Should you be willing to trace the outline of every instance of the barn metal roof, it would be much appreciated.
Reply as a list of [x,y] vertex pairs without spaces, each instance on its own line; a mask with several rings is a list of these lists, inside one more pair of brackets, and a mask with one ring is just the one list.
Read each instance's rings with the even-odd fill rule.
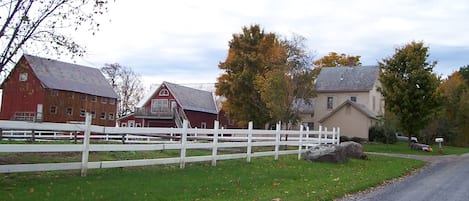
[[321,92],[353,91],[370,91],[373,87],[375,82],[378,78],[379,72],[379,66],[358,66],[356,67],[328,67],[322,68],[317,78],[316,83],[316,91]]
[[45,88],[77,92],[86,94],[114,98],[118,98],[117,94],[110,85],[99,69],[59,61],[35,56],[25,54],[24,57],[27,61],[37,77],[42,83]]

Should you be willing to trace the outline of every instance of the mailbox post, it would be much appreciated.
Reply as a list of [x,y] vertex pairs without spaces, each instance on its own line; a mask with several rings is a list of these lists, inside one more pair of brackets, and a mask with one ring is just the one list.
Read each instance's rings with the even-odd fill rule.
[[444,142],[444,139],[442,138],[435,138],[435,142],[439,143],[439,146],[438,153],[441,154],[443,153],[442,144],[440,143]]

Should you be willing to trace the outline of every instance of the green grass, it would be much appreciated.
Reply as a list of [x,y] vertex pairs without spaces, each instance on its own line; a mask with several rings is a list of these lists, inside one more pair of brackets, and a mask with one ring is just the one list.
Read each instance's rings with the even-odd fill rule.
[[[411,150],[408,143],[404,142],[398,142],[395,144],[391,144],[371,143],[365,144],[363,147],[364,151],[369,152],[377,152],[390,153],[407,154],[430,155],[440,155],[438,152],[438,145],[434,145],[432,146],[433,150],[433,152],[427,152],[415,150]],[[443,151],[443,155],[450,155],[454,154],[459,155],[466,153],[469,153],[469,148],[454,147],[450,146],[446,146],[442,146]]]
[[236,160],[218,161],[217,166],[212,168],[208,163],[199,163],[187,164],[186,169],[180,169],[175,165],[167,165],[136,168],[121,168],[90,170],[87,177],[79,177],[77,171],[64,171],[56,172],[3,174],[0,183],[0,200],[126,200],[260,200],[270,200],[276,198],[283,200],[331,200],[349,193],[363,190],[369,187],[379,185],[385,180],[401,176],[412,170],[423,166],[424,162],[413,160],[379,156],[370,156],[370,160],[351,160],[344,164],[313,163],[297,159],[295,155],[282,156],[276,161],[271,157],[253,158],[252,163],[247,163],[243,160]]

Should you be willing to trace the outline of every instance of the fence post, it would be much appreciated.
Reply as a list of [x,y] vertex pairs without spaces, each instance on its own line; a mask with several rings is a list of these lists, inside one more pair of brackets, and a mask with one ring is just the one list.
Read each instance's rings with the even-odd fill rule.
[[299,141],[298,156],[298,160],[301,160],[302,149],[303,145],[303,129],[304,129],[303,125],[300,125],[299,137]]
[[214,166],[216,166],[217,149],[218,143],[218,136],[219,122],[215,120],[214,122],[213,137],[212,157],[212,161],[211,165]]
[[279,152],[280,136],[280,128],[281,124],[279,123],[278,122],[276,126],[275,139],[275,160],[278,160]]
[[126,134],[122,134],[122,137],[121,138],[122,144],[125,144],[125,138]]
[[91,124],[91,120],[92,118],[91,113],[86,113],[85,115],[86,117],[85,122],[85,126],[83,143],[83,147],[81,169],[81,176],[84,177],[87,175],[88,163],[89,150],[90,136]]
[[340,127],[337,127],[337,144],[340,144]]
[[309,149],[308,143],[309,145],[311,143],[309,137],[310,137],[309,126],[307,126],[306,129],[306,140],[305,138],[306,144],[305,149]]
[[323,143],[327,144],[327,141],[328,131],[327,127],[324,127],[324,136],[325,142]]
[[321,125],[319,127],[318,142],[320,145],[322,142],[322,129],[323,129]]
[[181,169],[185,168],[185,164],[186,150],[187,136],[188,122],[187,120],[183,120],[183,129],[181,135],[181,143],[180,160],[180,167]]
[[251,120],[248,125],[248,133],[247,150],[247,162],[251,162],[252,152],[252,135],[253,127],[253,123]]
[[35,137],[36,133],[35,130],[32,130],[31,133],[31,142],[35,143],[33,142],[35,142]]
[[336,137],[336,129],[337,128],[333,127],[332,134],[332,144],[336,144],[336,139],[335,141]]

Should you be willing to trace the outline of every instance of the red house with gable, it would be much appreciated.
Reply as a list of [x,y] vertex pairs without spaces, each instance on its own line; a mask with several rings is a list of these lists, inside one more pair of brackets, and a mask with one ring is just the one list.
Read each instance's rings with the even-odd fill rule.
[[2,97],[2,103],[0,113],[0,120],[16,120],[63,123],[76,123],[85,121],[85,113],[89,112],[93,115],[92,125],[111,126],[115,126],[118,96],[102,74],[99,69],[53,60],[25,54],[20,59],[7,77],[1,85],[3,90]]
[[124,127],[182,127],[182,123],[184,119],[190,121],[190,127],[205,128],[213,128],[214,121],[216,120],[220,121],[220,126],[229,127],[229,122],[224,116],[220,117],[215,98],[211,92],[192,88],[168,82],[163,82],[149,97],[143,100],[143,104],[139,107],[136,108],[135,112],[131,114],[118,119],[119,126]]

